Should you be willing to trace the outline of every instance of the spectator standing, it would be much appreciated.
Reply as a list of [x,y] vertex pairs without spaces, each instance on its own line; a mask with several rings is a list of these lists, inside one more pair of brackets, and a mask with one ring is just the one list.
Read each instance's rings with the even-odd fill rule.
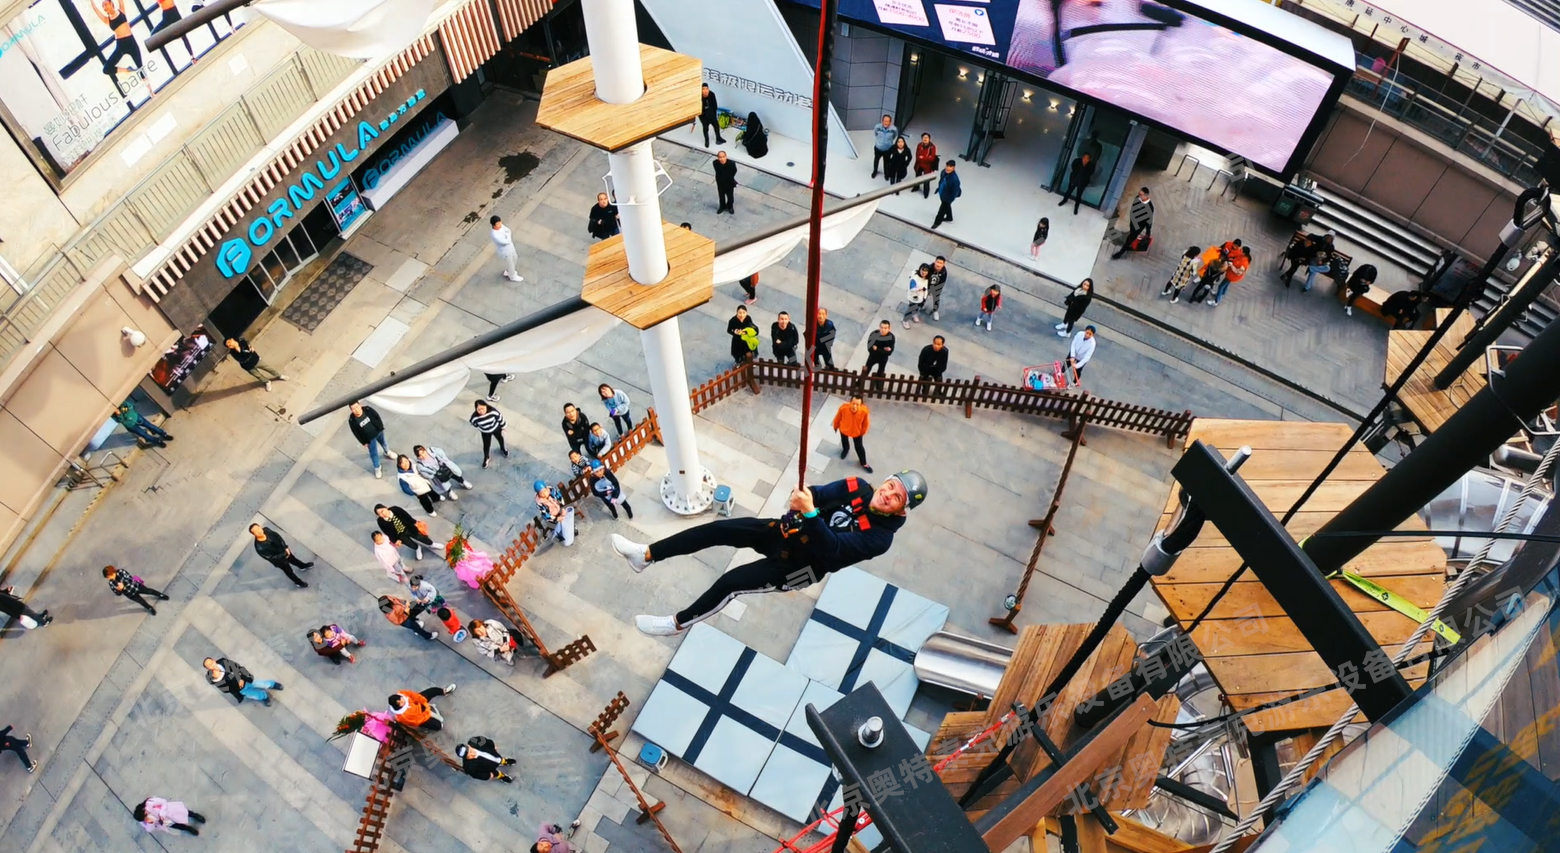
[[309,570],[315,563],[301,561],[295,556],[286,542],[276,531],[257,523],[252,523],[248,529],[254,540],[254,549],[257,554],[280,570],[299,588],[306,588],[310,585],[305,582],[292,571],[293,567]]
[[401,559],[399,549],[386,535],[382,530],[375,530],[371,536],[376,561],[381,565],[389,578],[399,584],[407,581],[404,564]]
[[1074,384],[1080,383],[1084,366],[1091,360],[1096,348],[1095,327],[1090,325],[1082,331],[1075,334],[1070,345],[1066,365],[1071,371]]
[[416,471],[427,480],[441,497],[451,500],[459,500],[457,485],[469,490],[474,486],[464,478],[462,469],[452,460],[442,448],[414,445],[413,450],[414,456],[413,463]]
[[912,152],[903,136],[899,136],[895,141],[885,156],[884,168],[885,176],[889,184],[896,184],[906,179],[912,159]]
[[1201,250],[1196,246],[1189,246],[1181,258],[1176,269],[1168,279],[1162,291],[1160,296],[1171,296],[1172,304],[1178,302],[1182,290],[1196,278],[1200,265]]
[[717,144],[724,144],[725,140],[721,135],[719,121],[719,110],[718,99],[707,84],[701,84],[701,108],[699,119],[703,131],[704,147],[710,147],[710,129],[714,129]]
[[1250,248],[1242,246],[1230,253],[1230,258],[1226,267],[1223,277],[1216,290],[1210,305],[1217,306],[1224,298],[1230,286],[1243,280],[1251,265]]
[[9,751],[17,755],[29,774],[34,773],[39,763],[30,759],[26,750],[32,743],[32,737],[29,733],[20,738],[11,735],[12,725],[6,725],[0,732],[0,752]]
[[1378,269],[1373,265],[1367,263],[1355,268],[1345,286],[1346,290],[1345,309],[1346,314],[1352,316],[1352,305],[1374,285],[1378,275]]
[[876,375],[880,377],[885,374],[888,359],[894,350],[895,344],[895,337],[891,329],[891,324],[887,319],[879,322],[878,330],[869,334],[867,341],[868,354],[864,372],[870,372],[876,366]]
[[421,624],[420,616],[424,608],[420,605],[410,605],[404,600],[396,596],[382,595],[377,598],[378,608],[390,623],[407,629],[425,640],[432,640],[436,637]]
[[514,760],[500,755],[491,739],[481,736],[473,736],[468,742],[457,746],[455,755],[462,760],[462,770],[467,776],[483,781],[494,780],[510,783],[514,782],[513,778],[500,771],[500,767],[516,764]]
[[537,840],[530,849],[531,853],[574,853],[573,849],[563,835],[564,830],[560,825],[543,823],[539,827]]
[[614,426],[616,433],[620,437],[633,428],[633,423],[630,410],[630,398],[624,391],[616,389],[607,384],[602,384],[597,387],[599,395]]
[[590,458],[599,459],[610,450],[613,442],[599,422],[592,422],[589,427],[585,447],[586,453]]
[[785,364],[798,364],[797,351],[800,341],[800,333],[798,327],[791,323],[788,312],[781,311],[772,325],[771,330],[772,353],[775,360]]
[[570,451],[569,456],[571,472],[571,478],[578,478],[587,474],[590,469],[590,464],[580,451]]
[[1151,237],[1152,227],[1155,210],[1148,187],[1144,186],[1134,198],[1129,209],[1129,229],[1123,242],[1118,250],[1112,255],[1112,259],[1119,259],[1125,252],[1134,248],[1135,242],[1141,234],[1146,238]]
[[122,569],[109,565],[103,568],[103,575],[114,595],[127,598],[137,603],[152,615],[156,615],[155,607],[146,601],[142,594],[149,594],[161,600],[169,600],[169,595],[145,585],[142,579]]
[[426,524],[415,519],[405,510],[398,506],[387,506],[383,504],[376,504],[374,510],[380,530],[392,544],[414,549],[414,559],[423,559],[423,545],[434,547],[430,536],[426,531]]
[[[948,365],[949,353],[943,336],[939,335],[934,337],[932,343],[924,347],[921,351],[918,358],[918,368],[919,378],[923,381],[942,381]],[[940,386],[934,386],[934,396],[941,397],[943,392]]]
[[133,807],[133,816],[146,832],[170,832],[178,830],[193,836],[199,836],[199,829],[190,823],[204,824],[207,820],[201,813],[190,811],[183,802],[173,801],[158,797],[150,797]]
[[1074,324],[1080,319],[1093,299],[1093,283],[1092,278],[1085,278],[1075,289],[1068,294],[1064,301],[1065,308],[1062,322],[1055,325],[1059,336],[1066,337],[1072,334]]
[[899,132],[890,115],[884,114],[879,125],[874,127],[874,146],[872,172],[871,177],[875,179],[878,175],[880,163],[885,161],[899,136]]
[[561,429],[571,450],[581,450],[586,446],[591,424],[579,411],[575,403],[569,402],[564,405],[561,423]]
[[606,239],[619,233],[620,229],[620,220],[617,206],[612,204],[607,193],[602,192],[597,195],[597,203],[591,206],[588,217],[588,232],[598,240]]
[[165,447],[167,442],[175,440],[172,436],[158,426],[145,419],[128,399],[119,406],[112,418],[134,436],[155,447]]
[[940,320],[940,302],[948,276],[948,269],[945,257],[939,255],[934,259],[927,277],[928,289],[928,303],[930,304],[932,321]]
[[623,506],[629,520],[634,518],[632,508],[620,483],[611,469],[599,460],[589,460],[587,473],[590,477],[590,486],[593,493],[605,504],[614,520],[618,519],[617,506]]
[[1092,182],[1096,167],[1095,159],[1088,153],[1083,153],[1071,163],[1069,179],[1058,206],[1064,206],[1069,199],[1075,200],[1074,215],[1078,214],[1081,203],[1081,197],[1083,193]]
[[501,383],[507,383],[513,379],[513,374],[484,373],[484,376],[487,380],[489,384],[486,399],[492,402],[496,402],[500,399],[498,393],[498,385]]
[[819,307],[817,311],[815,323],[816,327],[814,334],[814,351],[810,357],[813,367],[817,368],[821,364],[831,370],[836,369],[832,356],[832,347],[836,339],[837,329],[833,321],[829,319],[827,309]]
[[482,468],[489,468],[491,464],[491,446],[495,438],[500,452],[505,458],[509,456],[503,435],[503,429],[506,424],[503,414],[483,400],[477,400],[474,404],[473,412],[467,421],[480,433],[483,452]]
[[1030,249],[1032,259],[1037,259],[1041,248],[1048,239],[1050,226],[1048,217],[1041,217],[1038,222],[1033,236]]
[[944,221],[953,221],[951,206],[954,201],[962,195],[961,180],[956,171],[956,166],[954,160],[947,160],[937,182],[936,193],[939,197],[940,203],[931,228],[936,229]]
[[208,682],[216,688],[233,696],[238,704],[246,699],[257,701],[269,706],[272,702],[268,691],[284,689],[281,684],[273,680],[255,680],[252,674],[240,664],[228,658],[215,658],[207,657],[202,662]]
[[514,666],[514,656],[518,645],[505,626],[495,620],[484,620],[472,619],[468,625],[470,635],[479,651],[494,661],[502,660],[509,666]]
[[363,405],[360,401],[354,401],[349,406],[349,428],[355,439],[367,449],[376,479],[382,477],[381,452],[387,456],[395,456],[393,452],[388,449],[383,422],[378,412],[371,407]]
[[427,580],[421,573],[411,575],[407,582],[408,590],[411,602],[416,605],[421,605],[424,610],[436,610],[444,605],[445,600],[438,592],[434,584]]
[[713,168],[718,197],[718,203],[717,214],[724,212],[734,214],[734,190],[737,185],[736,174],[736,164],[728,159],[726,151],[722,150],[717,153],[716,158],[713,162]]
[[575,508],[564,503],[562,491],[555,486],[549,486],[544,480],[538,479],[533,482],[533,490],[540,520],[541,518],[544,536],[549,535],[561,542],[567,547],[572,547],[575,534]]
[[517,250],[514,244],[511,229],[503,223],[499,216],[495,215],[490,218],[490,237],[499,256],[505,264],[504,278],[514,282],[524,282],[523,277],[518,274],[516,266],[517,258]]
[[747,276],[738,280],[738,284],[743,290],[745,295],[744,304],[751,305],[757,302],[756,285],[759,279],[759,273],[755,272]]
[[287,381],[287,377],[262,362],[261,358],[244,338],[226,338],[225,345],[239,365],[243,369],[262,384],[268,392],[273,381]]
[[[915,150],[914,161],[915,174],[918,177],[935,172],[938,167],[939,158],[937,149],[930,134],[924,132]],[[929,198],[931,190],[930,182],[921,185],[923,193],[923,198]]]
[[745,306],[739,304],[733,317],[728,320],[727,331],[730,338],[730,353],[735,364],[740,364],[748,360],[756,350],[759,331],[757,326],[751,319]]
[[401,490],[406,494],[415,498],[429,516],[438,517],[434,506],[445,498],[443,494],[437,491],[430,480],[415,470],[412,459],[402,454],[397,459],[397,477]]
[[840,436],[841,446],[840,460],[845,460],[853,442],[860,464],[867,473],[872,473],[872,467],[868,465],[863,440],[870,427],[870,413],[860,394],[854,394],[849,401],[839,407],[833,420],[833,427]]
[[1200,303],[1209,296],[1223,277],[1228,268],[1228,258],[1221,246],[1209,251],[1218,253],[1209,261],[1209,253],[1205,252],[1202,257],[1202,266],[1199,272],[1198,280],[1189,300],[1192,303]]
[[992,319],[1001,306],[1001,289],[999,285],[992,284],[979,300],[979,312],[974,322],[974,326],[984,326],[988,332],[992,329]]
[[909,278],[906,309],[902,319],[903,328],[909,328],[912,322],[921,323],[921,314],[926,302],[928,293],[928,277],[931,270],[930,264],[921,264],[915,273]]
[[388,696],[388,702],[391,711],[399,723],[410,728],[420,728],[432,731],[442,730],[442,716],[430,701],[441,696],[452,694],[456,689],[456,685],[452,683],[441,688],[436,686],[420,691],[402,690]]
[[35,612],[19,597],[15,595],[14,585],[0,588],[0,613],[9,618],[14,619],[26,630],[30,630],[50,624],[54,620],[47,609],[41,612]]

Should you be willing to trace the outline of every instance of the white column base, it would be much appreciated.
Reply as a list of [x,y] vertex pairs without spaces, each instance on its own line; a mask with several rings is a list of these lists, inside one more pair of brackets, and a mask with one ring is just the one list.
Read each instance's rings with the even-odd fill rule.
[[667,473],[661,483],[661,498],[665,506],[676,514],[687,516],[695,515],[707,511],[712,507],[714,492],[717,485],[714,475],[708,468],[700,466],[700,477],[697,487],[689,494],[679,494],[673,473]]

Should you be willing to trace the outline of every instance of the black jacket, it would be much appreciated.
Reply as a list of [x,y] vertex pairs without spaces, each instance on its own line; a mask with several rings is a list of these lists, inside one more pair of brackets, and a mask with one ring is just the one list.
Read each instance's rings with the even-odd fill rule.
[[1075,158],[1071,166],[1071,172],[1069,182],[1069,187],[1087,187],[1092,181],[1096,167],[1096,161],[1092,158],[1086,163],[1080,158]]
[[716,96],[712,90],[707,94],[701,95],[701,111],[700,115],[701,119],[711,122],[716,122],[718,119],[718,101]]
[[384,425],[378,412],[370,406],[362,406],[362,417],[354,416],[348,410],[348,419],[350,430],[360,444],[366,445],[374,438],[384,432]]
[[897,146],[890,148],[885,157],[885,171],[888,175],[903,177],[907,175],[913,154],[912,150],[907,147],[901,150]]
[[123,569],[116,569],[114,575],[106,580],[112,592],[117,596],[138,595],[143,591],[144,587],[131,573]]
[[1080,288],[1075,288],[1065,299],[1064,303],[1066,307],[1065,316],[1070,319],[1074,320],[1081,317],[1093,299],[1093,290],[1085,291]]
[[562,418],[560,423],[563,433],[571,447],[583,446],[587,440],[590,424],[587,418],[582,414],[571,424],[567,417]]
[[[386,519],[378,516],[376,511],[376,519],[379,528],[392,543],[399,545],[405,543],[408,534],[417,534],[416,521],[405,509],[398,506],[389,506],[385,508],[391,512],[393,519]],[[399,521],[402,527],[402,531],[397,531],[394,521]]]
[[588,232],[593,236],[599,238],[610,237],[619,231],[618,217],[619,215],[617,205],[608,204],[604,209],[599,203],[593,203],[590,207],[589,215]]
[[728,159],[726,163],[722,164],[717,160],[713,162],[713,167],[717,186],[729,187],[737,185],[736,174],[736,165],[734,161]]
[[255,540],[254,547],[256,553],[269,562],[285,561],[287,556],[288,544],[277,532],[268,527],[263,527],[263,532],[266,537],[264,541]]
[[0,613],[13,618],[32,612],[22,599],[9,592],[0,590]]
[[793,322],[782,330],[777,322],[771,324],[771,332],[772,346],[776,356],[786,355],[793,356],[800,341],[799,328]]
[[811,567],[816,575],[826,574],[885,553],[892,544],[893,536],[906,520],[904,515],[881,515],[868,509],[874,489],[870,483],[855,476],[823,485],[810,487],[818,515],[804,520],[799,540],[800,552],[792,555],[793,562]]
[[946,266],[940,270],[933,265],[930,270],[927,277],[928,285],[928,290],[930,294],[936,294],[940,293],[944,286],[948,275],[948,270]]
[[833,320],[826,320],[817,328],[815,340],[816,345],[825,348],[831,347],[835,340],[837,333],[837,328]]
[[220,680],[213,681],[209,672],[207,674],[208,683],[231,695],[240,703],[245,700],[240,690],[254,680],[252,674],[240,664],[228,658],[219,658],[215,661],[225,671]]
[[260,363],[260,357],[255,351],[251,349],[249,344],[244,338],[235,339],[240,348],[234,353],[233,357],[244,370],[251,370]]
[[869,354],[873,356],[881,356],[885,358],[894,351],[895,343],[895,335],[891,332],[884,334],[878,331],[874,331],[869,334],[868,340]]
[[949,350],[945,345],[942,350],[936,350],[932,345],[928,344],[921,350],[918,360],[918,370],[921,375],[941,378],[948,366]]

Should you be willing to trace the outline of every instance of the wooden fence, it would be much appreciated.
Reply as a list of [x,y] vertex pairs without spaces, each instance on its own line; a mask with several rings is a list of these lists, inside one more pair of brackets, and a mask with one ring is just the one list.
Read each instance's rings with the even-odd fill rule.
[[[966,417],[972,417],[975,407],[1062,420],[1163,436],[1170,447],[1188,434],[1193,417],[1189,410],[1179,413],[1067,391],[1042,391],[985,381],[980,378],[932,381],[904,374],[891,374],[880,377],[860,373],[832,370],[810,371],[814,392],[846,397],[857,393],[868,399],[964,406]],[[772,386],[800,389],[809,372],[803,366],[767,361],[754,361],[731,369],[698,387],[694,393],[696,411],[745,387]]]
[[382,837],[395,787],[396,776],[405,771],[410,761],[405,736],[397,727],[392,729],[389,739],[379,747],[371,773],[371,783],[355,838],[345,853],[373,853],[377,851]]

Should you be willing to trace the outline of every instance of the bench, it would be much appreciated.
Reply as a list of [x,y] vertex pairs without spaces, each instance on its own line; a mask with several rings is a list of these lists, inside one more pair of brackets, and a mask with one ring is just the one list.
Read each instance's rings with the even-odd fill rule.
[[[1347,279],[1352,265],[1352,256],[1339,251],[1335,248],[1331,254],[1329,272],[1324,274],[1333,278],[1340,288]],[[1281,267],[1285,264],[1288,253],[1302,240],[1304,235],[1304,231],[1295,231],[1279,258]],[[1306,268],[1302,264],[1301,271]]]
[[[1382,310],[1382,304],[1391,294],[1384,288],[1372,285],[1354,301],[1354,306],[1357,311],[1379,319],[1391,325],[1391,321],[1385,316]],[[1340,305],[1344,304],[1348,293],[1344,281],[1336,281],[1335,298]]]

